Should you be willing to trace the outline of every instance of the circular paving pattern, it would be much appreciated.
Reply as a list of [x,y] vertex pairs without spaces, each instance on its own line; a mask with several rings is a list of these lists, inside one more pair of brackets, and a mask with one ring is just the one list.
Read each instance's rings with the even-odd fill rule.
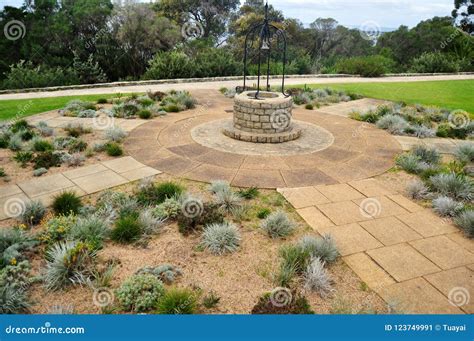
[[334,141],[333,135],[325,129],[309,123],[300,121],[292,121],[303,132],[299,139],[289,142],[274,144],[271,143],[259,144],[232,139],[221,132],[225,129],[230,129],[233,125],[233,120],[228,118],[219,120],[207,122],[199,125],[191,129],[191,135],[194,141],[203,146],[224,152],[228,152],[242,155],[283,156],[313,153],[328,148]]
[[[308,134],[307,139],[299,151],[285,147],[286,143],[280,144],[281,150],[271,150],[276,146],[263,144],[252,144],[244,148],[242,142],[223,137],[220,131],[220,124],[232,118],[233,101],[216,92],[197,92],[193,93],[200,103],[207,103],[193,110],[169,115],[152,120],[134,129],[124,143],[126,151],[138,161],[171,175],[206,182],[221,179],[229,181],[234,186],[246,187],[255,186],[261,188],[297,187],[341,183],[370,177],[383,173],[394,166],[394,156],[401,152],[401,147],[393,137],[384,131],[365,123],[355,121],[345,117],[327,114],[317,110],[311,111],[298,108],[293,109],[293,117],[300,123],[317,131],[317,135]],[[287,143],[301,143],[300,140]]]

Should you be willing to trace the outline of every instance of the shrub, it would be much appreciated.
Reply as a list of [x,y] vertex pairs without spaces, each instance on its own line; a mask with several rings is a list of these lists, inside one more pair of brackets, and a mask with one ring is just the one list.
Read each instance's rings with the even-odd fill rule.
[[19,163],[22,168],[28,167],[27,166],[27,164],[33,159],[33,155],[31,152],[27,151],[17,151],[13,157],[14,160]]
[[216,223],[224,223],[224,216],[218,205],[211,203],[204,203],[203,208],[201,214],[194,217],[190,217],[189,215],[182,214],[178,216],[178,224],[179,230],[182,234],[186,235],[204,226]]
[[396,115],[389,114],[384,116],[377,121],[377,127],[381,128],[382,129],[387,130],[392,134],[404,135],[405,131],[409,126],[408,122],[402,117],[397,115]]
[[262,208],[258,210],[257,215],[256,213],[257,218],[261,219],[265,219],[266,218],[271,214],[271,210],[268,208]]
[[105,139],[111,142],[119,142],[123,140],[127,135],[127,133],[121,128],[117,126],[114,126],[107,128],[104,133]]
[[460,203],[448,197],[442,196],[433,200],[432,204],[433,206],[434,211],[438,213],[440,216],[447,217],[445,216],[453,217],[457,215],[463,208],[463,204]]
[[41,241],[49,245],[66,239],[69,232],[72,227],[76,222],[77,218],[75,215],[67,215],[69,216],[59,215],[61,216],[56,216],[48,220],[46,224],[46,229],[40,237]]
[[430,194],[429,189],[422,181],[416,180],[411,182],[410,182],[407,187],[407,193],[410,198],[419,200],[426,199]]
[[61,161],[61,156],[59,153],[55,153],[50,151],[45,151],[47,152],[42,152],[37,154],[33,159],[32,161],[34,164],[34,168],[36,169],[43,168],[48,169],[54,167],[58,167],[61,165],[62,159]]
[[228,182],[224,180],[214,180],[216,181],[212,181],[209,187],[209,191],[214,194],[216,194],[223,191],[230,191],[231,189],[229,182]]
[[107,104],[108,102],[107,98],[100,98],[95,102],[98,104]]
[[403,154],[398,157],[397,156],[396,163],[397,165],[407,172],[413,174],[417,174],[422,171],[422,165],[420,161],[419,157],[416,156],[410,153],[406,154]]
[[261,224],[261,228],[272,238],[276,238],[285,237],[293,233],[296,226],[294,222],[290,220],[286,213],[282,211],[278,211],[269,215]]
[[202,303],[205,308],[210,309],[214,308],[215,307],[219,304],[220,301],[220,297],[216,296],[213,292],[211,292],[203,298]]
[[0,178],[4,178],[8,175],[7,174],[3,167],[0,167]]
[[180,196],[184,190],[183,186],[174,182],[168,181],[169,182],[164,182],[157,185],[153,184],[140,189],[137,194],[137,198],[140,203],[147,205],[155,205],[163,203],[167,199],[175,198]]
[[36,241],[31,238],[26,234],[19,229],[9,228],[2,228],[0,231],[0,269],[10,264],[15,264],[24,259],[24,251],[30,251],[36,245]]
[[88,217],[79,217],[76,222],[71,228],[69,232],[69,236],[74,240],[83,242],[88,244],[95,250],[101,249],[104,241],[109,234],[109,229],[106,223],[101,219],[93,215]]
[[468,144],[464,144],[460,145],[456,148],[455,153],[456,159],[460,161],[461,162],[466,162],[466,163],[474,161],[474,144],[470,143]]
[[240,245],[241,239],[240,233],[237,227],[233,224],[225,222],[221,224],[211,224],[205,227],[203,232],[201,245],[206,248],[212,253],[216,255],[221,255],[227,253],[232,253],[236,251]]
[[39,139],[34,139],[32,145],[32,149],[37,152],[41,152],[50,151],[54,150],[54,147],[49,141],[38,138]]
[[182,205],[179,201],[174,198],[171,198],[167,199],[156,207],[154,212],[156,216],[162,218],[162,219],[166,219],[170,218],[173,219],[177,217],[181,211],[181,207]]
[[91,277],[96,255],[91,248],[87,244],[68,241],[64,242],[60,242],[51,246],[46,253],[46,259],[47,263],[44,275],[44,281],[47,289],[53,290],[57,290],[62,288],[69,284],[83,284]]
[[29,226],[38,225],[41,220],[45,214],[46,213],[46,209],[44,205],[39,201],[31,201],[31,202],[26,203],[25,208],[20,217],[22,222],[23,223]]
[[316,292],[323,298],[327,296],[332,290],[331,282],[331,278],[328,272],[324,267],[324,263],[321,259],[317,258],[312,258],[305,272],[304,277],[305,284],[304,285],[305,289]]
[[458,72],[460,68],[460,64],[452,60],[447,54],[439,52],[425,52],[420,56],[412,60],[411,65],[411,71],[418,73],[449,73]]
[[144,274],[142,275],[134,275],[124,281],[116,292],[116,295],[122,307],[126,311],[140,313],[150,311],[156,307],[157,303],[164,294],[164,289],[161,281],[152,275]]
[[468,201],[473,199],[474,187],[472,181],[464,175],[452,173],[446,174],[438,174],[431,177],[429,179],[431,186],[434,190],[444,196],[447,196],[456,199],[464,200],[468,200]]
[[418,145],[413,148],[412,147],[411,153],[416,156],[422,161],[427,162],[425,163],[436,165],[440,163],[441,157],[440,153],[435,149],[433,148],[428,148],[424,146],[420,145]]
[[144,110],[140,110],[138,113],[139,118],[144,119],[150,119],[152,116],[152,114],[150,110],[148,110],[142,109]]
[[85,128],[83,124],[79,123],[69,123],[64,129],[67,133],[68,136],[74,137],[76,138],[82,135],[87,134],[92,132],[92,129],[90,128]]
[[9,285],[2,285],[0,288],[0,314],[22,314],[27,313],[29,308],[31,307],[31,303],[29,301],[28,296],[25,290],[19,290]]
[[468,238],[474,238],[474,211],[472,210],[467,210],[463,212],[457,217],[456,217],[454,221],[455,221],[456,225],[460,227]]
[[20,119],[18,120],[17,120],[12,124],[10,129],[12,133],[17,133],[21,131],[29,129],[30,127],[28,123],[25,119]]
[[151,208],[146,208],[148,209],[145,209],[140,212],[138,220],[141,225],[143,228],[143,234],[148,235],[152,235],[158,233],[161,229],[163,225],[164,219],[161,217],[155,215],[155,211]]
[[242,189],[238,191],[238,195],[243,198],[248,200],[256,198],[259,194],[259,192],[258,188],[254,187],[251,187],[247,189]]
[[125,244],[126,243],[130,243],[138,241],[142,237],[143,231],[143,227],[136,216],[132,215],[128,215],[130,216],[125,216],[120,218],[116,221],[114,229],[111,232],[111,239],[116,242]]
[[81,199],[75,192],[71,191],[65,191],[55,196],[53,200],[52,207],[55,213],[59,215],[79,214],[78,213],[83,205]]
[[314,108],[313,104],[309,103],[305,105],[305,109],[309,110],[313,110]]
[[157,308],[157,312],[160,314],[194,314],[197,309],[197,303],[196,294],[188,289],[183,289],[173,288],[167,291],[166,291],[162,298],[158,301]]
[[82,155],[78,153],[72,155],[68,155],[67,159],[65,160],[65,164],[69,166],[70,167],[77,167],[82,165],[85,161],[85,156]]
[[292,270],[293,274],[301,274],[306,268],[311,257],[310,250],[302,248],[300,245],[283,245],[279,250],[279,255],[282,260],[281,263],[281,269]]
[[180,107],[177,104],[171,103],[169,104],[168,104],[164,107],[164,111],[171,113],[176,113],[181,111]]
[[353,74],[357,74],[363,77],[377,77],[381,76],[386,73],[390,72],[393,68],[395,63],[392,59],[379,55],[372,55],[374,56],[355,57],[343,59],[336,64],[336,69],[337,73]]
[[174,282],[178,276],[182,275],[182,271],[177,267],[170,264],[164,264],[154,268],[152,267],[145,267],[136,272],[136,274],[150,274],[156,277],[160,280],[167,284],[170,284]]
[[13,151],[18,151],[22,149],[23,145],[22,139],[20,134],[15,134],[11,136],[8,141],[8,148]]
[[114,157],[120,156],[123,155],[123,151],[120,145],[114,142],[110,142],[106,144],[105,148],[107,155]]
[[331,235],[327,234],[321,238],[317,238],[310,236],[305,236],[299,241],[298,246],[309,253],[313,257],[319,258],[322,262],[327,263],[331,263],[335,261],[339,256],[339,252],[336,245],[334,240]]
[[146,80],[161,79],[186,78],[193,77],[194,73],[192,62],[184,52],[172,51],[170,52],[160,52],[156,54],[153,59],[149,62],[149,66],[142,78]]
[[84,141],[80,139],[76,139],[78,140],[74,140],[69,143],[68,150],[69,153],[75,153],[82,152],[87,149],[88,144]]
[[[257,303],[253,308],[251,312],[253,314],[314,314],[311,308],[307,299],[296,292],[292,292],[288,289],[278,288],[274,290],[282,291],[282,295],[284,299],[289,298],[289,302],[283,302],[288,304],[283,304],[277,301],[278,297],[274,297],[279,293],[267,293],[260,297]],[[276,304],[274,303],[276,300]]]
[[227,213],[233,213],[240,209],[242,205],[242,200],[240,196],[231,190],[222,190],[216,194],[215,202],[220,208],[222,210]]

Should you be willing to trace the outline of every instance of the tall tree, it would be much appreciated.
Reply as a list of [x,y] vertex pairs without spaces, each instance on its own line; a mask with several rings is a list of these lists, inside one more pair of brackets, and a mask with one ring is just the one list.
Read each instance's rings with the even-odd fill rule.
[[455,8],[452,12],[452,15],[455,21],[455,24],[459,27],[464,31],[470,34],[474,34],[474,4],[472,0],[455,0],[454,3]]

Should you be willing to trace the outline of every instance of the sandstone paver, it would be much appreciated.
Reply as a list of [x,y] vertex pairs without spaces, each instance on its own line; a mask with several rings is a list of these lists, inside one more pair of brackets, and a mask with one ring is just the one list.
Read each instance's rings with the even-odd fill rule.
[[353,201],[368,214],[374,218],[382,218],[407,213],[409,212],[385,196],[379,197],[372,197],[365,199],[358,199]]
[[396,218],[394,217],[386,217],[388,218],[375,219],[370,221],[362,222],[361,221],[360,225],[371,234],[385,245],[387,246],[423,238],[422,236]]
[[354,223],[342,226],[337,226],[321,229],[322,234],[331,234],[336,242],[340,254],[344,256],[384,246],[359,225]]
[[358,253],[348,256],[344,257],[344,260],[355,273],[372,289],[377,292],[382,288],[395,283],[395,280],[369,257],[366,253]]
[[424,208],[402,195],[396,194],[394,195],[388,195],[387,197],[408,211],[413,213],[414,212],[422,211]]
[[73,179],[74,183],[82,189],[88,194],[94,193],[106,189],[117,186],[122,185],[129,182],[127,179],[114,172],[111,170],[107,170],[102,172],[93,174],[79,178]]
[[61,174],[56,174],[50,176],[29,180],[25,182],[19,183],[18,186],[22,189],[24,193],[30,197],[35,197],[54,192],[67,188],[73,187],[75,184],[70,180]]
[[280,194],[282,194],[296,209],[312,206],[319,204],[330,203],[329,199],[319,192],[316,188],[312,187],[298,187],[296,188],[281,188],[277,190]]
[[43,194],[39,196],[33,197],[30,199],[40,201],[46,206],[47,206],[51,205],[55,197],[60,194],[66,191],[75,193],[79,196],[83,196],[87,194],[87,193],[77,186],[74,186],[55,191],[45,194]]
[[284,179],[286,184],[291,187],[298,186],[308,186],[322,184],[333,184],[339,182],[324,172],[318,169],[314,168],[315,169],[299,169],[285,170],[281,170],[281,173]]
[[282,188],[287,186],[283,179],[279,171],[271,170],[261,172],[257,172],[249,170],[240,169],[237,173],[233,181],[232,180],[232,185],[240,187],[248,187],[271,188]]
[[336,185],[316,186],[316,189],[320,192],[332,202],[339,202],[358,199],[365,198],[365,196],[350,186],[346,184],[334,184]]
[[407,244],[396,244],[398,245],[389,246],[373,250],[369,250],[367,253],[383,268],[393,277],[399,282],[440,271],[440,268],[427,259],[411,246]]
[[444,271],[431,275],[425,276],[425,279],[440,291],[455,305],[464,311],[469,314],[474,314],[474,301],[473,297],[474,293],[474,272],[466,267],[460,267],[458,268]]
[[363,179],[365,180],[353,181],[349,182],[349,186],[350,185],[363,194],[368,197],[374,197],[395,194],[394,192],[381,184],[381,183],[374,179]]
[[114,159],[102,162],[103,165],[117,173],[123,173],[144,167],[145,165],[137,161],[133,158],[129,156],[125,157],[119,158],[118,159]]
[[396,284],[383,288],[380,292],[381,297],[387,302],[395,305],[402,313],[421,314],[462,314],[462,311],[458,308],[451,305],[448,301],[446,297],[424,279],[422,278],[414,278],[414,279]]
[[208,164],[202,164],[193,169],[188,173],[184,174],[184,176],[190,179],[198,181],[207,181],[210,177],[216,180],[224,180],[230,183],[233,179],[237,171],[236,169],[226,168]]
[[153,176],[161,174],[162,172],[151,167],[146,166],[137,169],[133,169],[119,174],[128,180],[130,181],[134,181]]
[[446,236],[472,253],[474,253],[474,240],[466,238],[466,236],[461,232],[457,232],[455,233],[447,234]]
[[474,262],[474,254],[466,250],[458,244],[445,236],[437,236],[429,238],[413,241],[409,243],[426,257],[443,269],[449,269],[460,266],[469,264]]
[[318,210],[319,209],[337,225],[341,225],[353,223],[372,219],[371,217],[363,213],[358,205],[351,201],[344,201],[346,202],[333,203],[317,205]]
[[311,205],[311,207],[302,208],[297,210],[298,214],[315,230],[319,233],[322,234],[324,230],[328,227],[334,226],[334,224],[315,207]]
[[400,220],[425,237],[429,237],[443,234],[456,232],[459,230],[447,222],[438,217],[429,209],[425,209],[425,210],[413,213],[400,215],[397,216]]
[[109,169],[100,163],[92,165],[78,168],[63,172],[63,175],[72,180],[78,178],[101,172],[106,170]]
[[13,196],[13,195],[22,193],[22,190],[16,185],[6,185],[0,187],[0,198]]

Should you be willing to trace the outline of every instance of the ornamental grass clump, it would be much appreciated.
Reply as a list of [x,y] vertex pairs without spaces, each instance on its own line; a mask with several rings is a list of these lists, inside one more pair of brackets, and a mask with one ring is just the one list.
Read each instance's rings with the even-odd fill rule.
[[461,200],[471,201],[474,197],[474,188],[473,181],[464,175],[452,172],[447,174],[443,173],[435,175],[429,178],[429,183],[433,190],[442,195],[450,197],[454,199]]
[[420,160],[429,164],[436,165],[440,163],[441,157],[440,153],[435,149],[433,148],[428,148],[424,146],[420,145],[416,145],[418,146],[413,147],[411,151],[411,153],[419,158]]
[[163,203],[167,199],[180,197],[179,196],[183,193],[185,188],[181,185],[174,182],[169,181],[158,184],[151,183],[140,186],[140,187],[136,195],[139,202],[145,205],[157,205]]
[[107,128],[104,133],[105,138],[107,141],[114,142],[121,142],[127,135],[127,133],[121,128],[117,126],[113,126],[108,128]]
[[443,196],[441,196],[435,199],[434,199],[432,203],[434,211],[440,215],[440,216],[447,217],[453,217],[457,215],[463,208],[464,206],[463,204],[456,201],[449,197]]
[[125,280],[116,292],[116,296],[120,303],[123,310],[128,312],[143,313],[154,309],[164,294],[163,283],[154,276],[150,274],[141,274],[139,275],[134,275]]
[[157,313],[162,314],[193,314],[196,312],[198,304],[196,294],[192,291],[188,289],[172,288],[167,290],[161,299],[159,299],[157,306]]
[[405,130],[409,127],[409,123],[402,117],[397,115],[387,114],[378,120],[376,124],[378,128],[380,128],[388,131],[392,134],[400,135],[404,135],[405,134]]
[[397,156],[396,163],[397,165],[407,172],[412,174],[416,174],[420,173],[423,169],[423,166],[421,161],[420,158],[410,153],[406,154],[403,154],[398,157]]
[[233,214],[237,212],[242,206],[242,198],[236,193],[230,189],[226,189],[220,191],[216,193],[215,198],[215,202],[220,208],[223,212]]
[[136,242],[142,237],[144,232],[144,228],[142,224],[138,219],[137,215],[128,215],[120,218],[115,222],[115,226],[111,233],[111,239],[116,242],[124,244]]
[[109,236],[110,230],[104,220],[96,216],[92,215],[87,217],[79,217],[76,222],[71,228],[68,235],[74,240],[84,242],[92,246],[93,249],[97,250],[102,248],[104,240]]
[[229,191],[231,190],[229,182],[228,182],[224,180],[214,180],[216,181],[212,181],[209,187],[209,191],[213,194],[216,194],[225,191]]
[[304,274],[304,289],[311,291],[316,292],[323,298],[327,297],[329,293],[333,290],[331,285],[332,279],[328,272],[324,267],[325,263],[320,258],[316,257],[312,258]]
[[474,143],[467,143],[458,146],[455,151],[455,155],[457,160],[461,162],[469,163],[470,162],[474,162]]
[[296,225],[288,216],[285,212],[281,211],[277,211],[269,215],[261,224],[261,228],[267,233],[269,237],[274,238],[280,238],[288,236],[294,232]]
[[461,228],[461,229],[468,238],[474,238],[474,210],[466,210],[457,216],[454,220],[455,224],[459,227]]
[[414,180],[408,184],[406,191],[409,197],[413,199],[420,200],[427,199],[430,195],[430,193],[429,189],[422,181],[418,180]]
[[240,245],[241,241],[240,233],[237,227],[231,223],[226,222],[222,223],[216,223],[208,225],[204,228],[201,245],[212,253],[216,255],[221,255],[227,253],[232,253],[236,251]]
[[71,191],[66,191],[59,194],[54,197],[52,206],[53,210],[57,215],[61,215],[78,214],[83,205],[81,199],[75,192]]
[[313,257],[317,257],[323,262],[327,263],[331,263],[337,260],[339,253],[335,242],[332,236],[328,234],[323,235],[325,236],[319,238],[311,236],[305,236],[298,242],[298,246],[309,253]]
[[45,207],[42,203],[41,201],[31,201],[26,204],[24,209],[20,217],[21,222],[29,226],[33,226],[39,224],[46,212],[46,208]]

